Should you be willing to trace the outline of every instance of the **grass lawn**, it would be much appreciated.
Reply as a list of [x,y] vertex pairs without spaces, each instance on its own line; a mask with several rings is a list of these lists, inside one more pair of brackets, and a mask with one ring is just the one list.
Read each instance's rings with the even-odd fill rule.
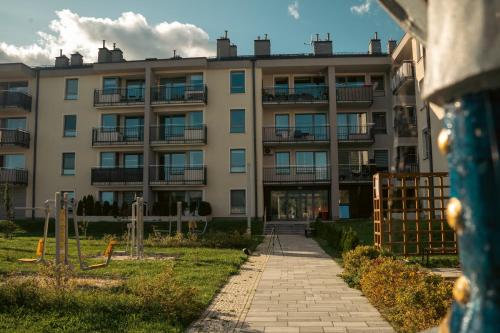
[[[0,332],[142,332],[182,332],[208,305],[215,294],[224,284],[231,275],[237,273],[240,266],[247,258],[240,249],[193,248],[181,247],[146,247],[144,252],[161,254],[175,258],[167,260],[122,261],[114,260],[107,268],[84,272],[75,267],[76,277],[83,278],[112,280],[118,283],[108,286],[76,286],[66,293],[58,291],[56,296],[45,295],[43,290],[35,288],[32,294],[19,288],[13,291],[7,287],[7,281],[20,280],[18,276],[38,276],[42,265],[22,264],[17,262],[18,258],[34,257],[38,237],[16,235],[13,239],[0,238]],[[107,245],[105,240],[83,240],[82,245],[82,253],[86,256],[94,256],[102,252]],[[70,239],[70,262],[78,268],[75,241]],[[54,239],[49,239],[47,246],[47,259],[53,258],[55,248]],[[103,259],[87,259],[89,264],[100,262]],[[117,250],[124,250],[124,244],[118,244]]]

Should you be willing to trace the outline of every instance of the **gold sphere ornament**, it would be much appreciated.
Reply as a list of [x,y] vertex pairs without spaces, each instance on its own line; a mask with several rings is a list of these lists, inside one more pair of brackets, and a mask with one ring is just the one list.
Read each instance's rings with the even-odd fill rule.
[[451,148],[451,131],[448,129],[442,129],[439,134],[437,140],[438,147],[442,154],[446,154],[450,152]]
[[461,304],[465,304],[469,301],[470,297],[470,283],[468,279],[464,276],[462,274],[455,282],[453,290],[453,296],[455,300]]
[[461,202],[457,198],[453,197],[449,199],[446,209],[447,217],[447,221],[450,227],[457,232],[461,232],[462,228],[462,216],[463,210]]

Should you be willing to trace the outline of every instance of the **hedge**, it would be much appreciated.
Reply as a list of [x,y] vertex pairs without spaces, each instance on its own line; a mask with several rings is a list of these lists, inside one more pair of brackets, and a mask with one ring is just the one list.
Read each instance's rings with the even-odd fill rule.
[[311,222],[311,227],[315,229],[317,236],[323,239],[334,249],[342,253],[353,249],[360,243],[359,238],[356,233],[351,227],[347,228],[336,227],[333,223],[326,223],[317,221],[312,223]]
[[342,276],[350,285],[358,287],[370,301],[399,332],[415,332],[427,329],[438,325],[447,312],[451,302],[451,294],[452,286],[440,276],[424,270],[417,264],[411,264],[379,252],[375,247],[362,246],[343,254],[344,264],[344,272]]

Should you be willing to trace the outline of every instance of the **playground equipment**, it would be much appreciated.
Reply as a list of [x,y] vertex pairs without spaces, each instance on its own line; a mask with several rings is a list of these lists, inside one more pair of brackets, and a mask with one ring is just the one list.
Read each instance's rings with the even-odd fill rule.
[[143,197],[136,197],[135,203],[132,203],[132,211],[131,222],[127,224],[128,235],[128,239],[126,251],[130,253],[130,256],[138,259],[142,259],[144,255],[144,213],[145,205]]
[[104,253],[107,258],[105,262],[93,265],[87,265],[82,257],[77,217],[75,213],[77,209],[73,202],[68,199],[67,192],[62,196],[60,192],[55,192],[55,200],[47,200],[44,208],[45,212],[44,237],[39,240],[36,252],[37,258],[29,259],[28,258],[18,259],[19,262],[26,263],[46,263],[45,256],[46,245],[50,218],[50,203],[54,203],[55,235],[56,250],[55,253],[55,261],[56,265],[62,264],[69,265],[68,256],[68,247],[69,243],[68,230],[69,222],[68,224],[69,211],[71,210],[74,223],[74,229],[77,246],[78,257],[80,269],[85,270],[89,270],[106,267],[110,262],[114,246],[116,243],[115,239],[110,241]]

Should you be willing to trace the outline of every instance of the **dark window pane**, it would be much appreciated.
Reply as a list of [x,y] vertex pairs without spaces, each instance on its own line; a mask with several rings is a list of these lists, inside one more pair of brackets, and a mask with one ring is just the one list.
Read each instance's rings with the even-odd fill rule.
[[230,124],[231,122],[230,131],[232,133],[244,133],[245,131],[245,111],[243,110],[231,110],[230,113]]
[[245,164],[246,162],[245,154],[245,150],[243,149],[232,149],[231,151],[230,162],[230,166],[231,172],[236,173],[244,173],[246,168]]
[[67,137],[75,137],[76,135],[76,123],[77,119],[76,115],[65,115],[64,118],[64,136]]
[[231,190],[231,214],[245,214],[246,210],[246,205],[245,190]]
[[244,93],[245,91],[245,72],[243,71],[233,71],[232,73],[231,71],[230,84],[230,89],[231,93]]
[[65,99],[69,100],[73,100],[78,99],[78,79],[66,79],[66,88]]
[[74,175],[75,173],[75,153],[63,153],[63,175]]

